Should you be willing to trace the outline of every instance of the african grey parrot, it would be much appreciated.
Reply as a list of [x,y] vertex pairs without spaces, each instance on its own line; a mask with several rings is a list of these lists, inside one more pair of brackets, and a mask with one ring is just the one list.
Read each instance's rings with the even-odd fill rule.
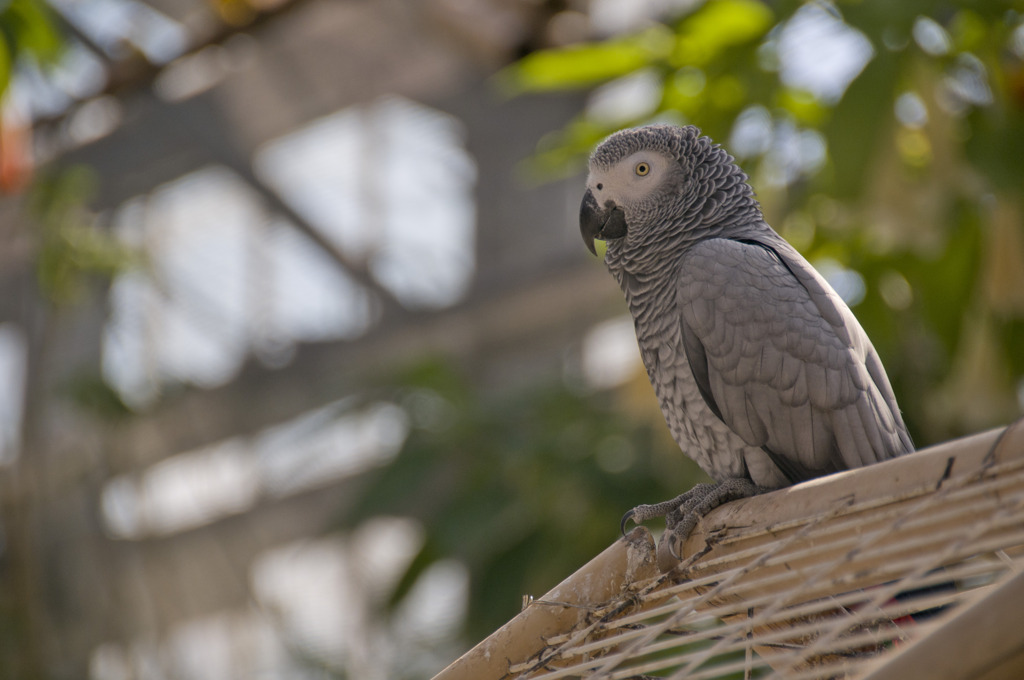
[[666,516],[668,548],[674,557],[700,516],[723,503],[838,471],[879,462],[914,450],[882,364],[865,333],[843,300],[800,254],[765,222],[746,176],[728,153],[692,126],[652,125],[613,133],[594,150],[579,218],[582,237],[593,253],[595,237],[607,241],[605,263],[624,291],[647,373],[675,442],[717,482],[699,485],[671,501],[636,507],[625,514],[622,523]]

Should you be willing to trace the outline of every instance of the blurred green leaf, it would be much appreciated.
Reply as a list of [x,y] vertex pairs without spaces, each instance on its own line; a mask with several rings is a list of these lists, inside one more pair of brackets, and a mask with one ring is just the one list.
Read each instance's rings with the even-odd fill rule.
[[568,124],[561,130],[551,133],[539,142],[536,153],[526,159],[520,168],[522,177],[530,181],[543,181],[576,174],[580,165],[584,163],[595,145],[601,140],[616,129],[614,125],[580,116]]
[[89,372],[76,375],[69,380],[62,390],[78,407],[87,412],[91,413],[108,422],[120,420],[131,416],[135,413],[125,403],[118,392],[104,381],[101,375]]
[[986,41],[990,36],[989,26],[985,20],[971,9],[963,8],[956,12],[949,26],[949,32],[953,40],[955,49],[959,51],[973,51],[984,47]]
[[860,75],[852,82],[843,98],[843,105],[836,107],[824,128],[834,174],[832,194],[835,198],[850,200],[862,194],[873,163],[881,151],[880,146],[887,143],[887,133],[892,129],[895,86],[898,81],[898,59],[890,53],[881,53],[871,60]]
[[813,128],[818,127],[828,119],[829,109],[812,94],[805,91],[788,88],[782,88],[777,92],[775,104],[777,108],[791,115],[794,120],[801,125]]
[[63,41],[50,16],[50,9],[41,0],[11,0],[0,13],[0,29],[13,48],[15,54],[31,56],[41,63],[45,64],[54,62],[59,55],[63,46]]
[[657,26],[644,32],[621,39],[604,42],[580,44],[558,49],[531,53],[499,75],[499,82],[511,92],[559,90],[592,86],[633,72],[657,60],[667,58],[673,46],[673,37],[667,27]]
[[6,92],[11,77],[13,61],[10,44],[4,32],[0,30],[0,93]]
[[774,16],[768,5],[757,0],[712,0],[679,23],[676,47],[672,56],[672,66],[702,66],[717,58],[728,49],[763,37],[774,23]]
[[128,269],[142,264],[141,254],[126,246],[115,236],[98,228],[84,206],[94,191],[95,180],[90,171],[83,167],[72,167],[41,174],[33,184],[28,199],[29,206],[38,228],[37,276],[42,290],[56,304],[74,303],[84,290],[90,277],[111,278]]

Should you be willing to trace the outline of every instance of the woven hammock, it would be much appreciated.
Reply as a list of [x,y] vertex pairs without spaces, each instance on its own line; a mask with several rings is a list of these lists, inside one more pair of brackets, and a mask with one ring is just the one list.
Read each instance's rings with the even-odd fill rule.
[[659,565],[654,539],[644,527],[636,528],[540,599],[529,599],[521,613],[439,674],[434,680],[686,678],[690,679],[783,678],[793,680],[828,678],[1018,680],[1024,678],[1024,423],[947,443],[880,464],[838,474],[723,506],[706,516],[684,545],[684,561]]

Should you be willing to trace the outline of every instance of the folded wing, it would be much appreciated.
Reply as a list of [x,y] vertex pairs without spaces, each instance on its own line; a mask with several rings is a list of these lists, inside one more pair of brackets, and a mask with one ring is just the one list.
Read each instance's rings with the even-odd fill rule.
[[870,464],[914,450],[880,360],[852,313],[819,274],[780,237],[753,240],[713,239],[700,242],[688,251],[681,264],[676,295],[684,348],[701,393],[711,410],[749,445],[763,448],[792,483],[840,470]]

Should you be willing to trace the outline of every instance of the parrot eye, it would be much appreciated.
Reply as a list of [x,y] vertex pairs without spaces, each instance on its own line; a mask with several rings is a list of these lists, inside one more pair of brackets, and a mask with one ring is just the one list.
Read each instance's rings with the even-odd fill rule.
[[635,174],[639,176],[644,176],[648,175],[650,171],[650,165],[646,162],[639,162],[635,167]]

